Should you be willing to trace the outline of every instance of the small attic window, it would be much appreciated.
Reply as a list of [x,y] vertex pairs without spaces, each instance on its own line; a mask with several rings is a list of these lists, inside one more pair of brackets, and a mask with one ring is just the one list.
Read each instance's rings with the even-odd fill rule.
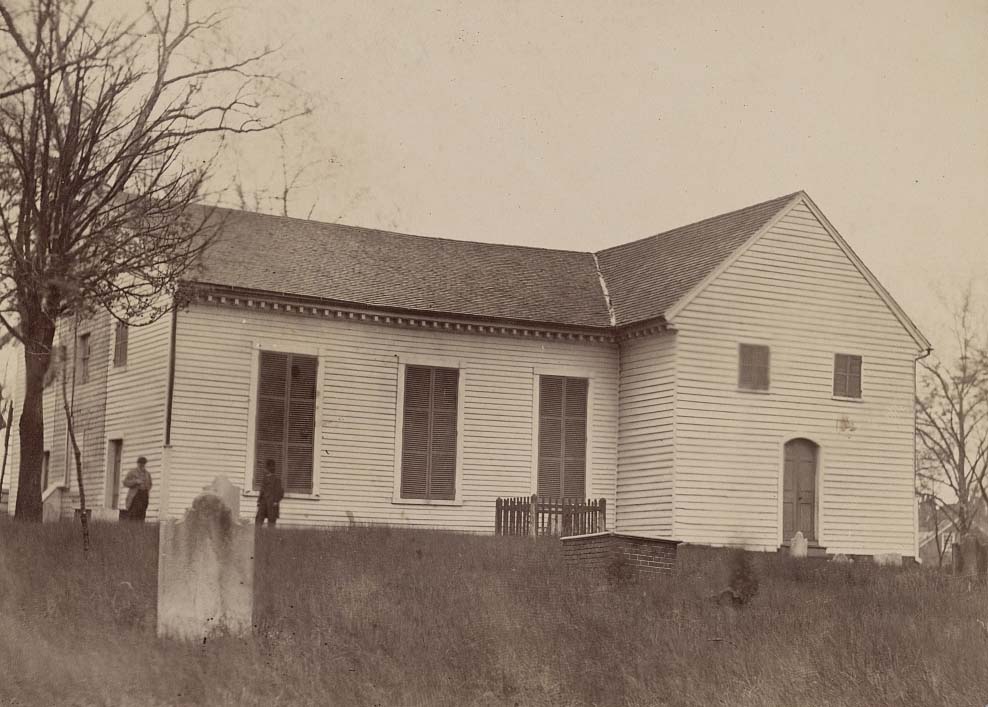
[[770,374],[770,350],[767,345],[743,344],[739,345],[739,364],[738,387],[743,390],[754,390],[765,391],[769,390]]

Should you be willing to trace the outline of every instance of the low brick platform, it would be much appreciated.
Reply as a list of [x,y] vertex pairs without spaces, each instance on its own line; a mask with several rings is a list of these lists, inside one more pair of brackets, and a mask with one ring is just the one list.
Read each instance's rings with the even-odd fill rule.
[[584,571],[603,571],[621,555],[640,575],[649,575],[671,573],[676,561],[677,548],[681,541],[648,537],[607,531],[605,532],[561,538],[565,562],[572,568]]

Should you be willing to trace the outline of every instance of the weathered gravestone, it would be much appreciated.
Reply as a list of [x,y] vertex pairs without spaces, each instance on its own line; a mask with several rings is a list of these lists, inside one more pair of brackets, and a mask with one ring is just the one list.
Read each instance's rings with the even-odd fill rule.
[[790,541],[790,555],[795,558],[805,558],[808,554],[808,543],[801,531],[797,531]]
[[249,635],[252,627],[254,532],[253,525],[239,523],[239,490],[224,477],[217,477],[192,504],[181,520],[163,519],[160,524],[157,635],[186,641],[203,642],[212,637],[226,635]]
[[985,581],[988,576],[988,548],[976,537],[972,535],[964,538],[958,543],[954,543],[952,549],[954,574],[976,577],[981,581]]
[[873,555],[873,561],[880,566],[902,566],[902,558],[901,554],[893,553],[882,553]]

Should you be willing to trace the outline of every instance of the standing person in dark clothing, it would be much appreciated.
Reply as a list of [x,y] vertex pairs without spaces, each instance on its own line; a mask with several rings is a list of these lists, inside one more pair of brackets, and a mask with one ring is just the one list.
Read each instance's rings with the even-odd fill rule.
[[137,458],[137,468],[131,470],[124,479],[123,485],[128,488],[126,503],[126,519],[144,522],[149,500],[149,495],[152,485],[152,478],[146,467],[147,459],[142,456]]
[[266,471],[261,484],[260,494],[257,501],[258,508],[255,520],[255,525],[262,525],[266,517],[270,527],[274,527],[279,516],[279,510],[280,502],[284,495],[282,483],[276,472],[275,460],[269,459],[265,463]]

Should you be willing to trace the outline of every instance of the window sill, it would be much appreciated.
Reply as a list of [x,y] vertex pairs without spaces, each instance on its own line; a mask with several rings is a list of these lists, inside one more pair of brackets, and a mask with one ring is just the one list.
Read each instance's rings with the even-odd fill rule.
[[[287,500],[318,500],[322,497],[317,493],[308,494],[300,493],[290,492],[284,494],[282,501]],[[260,494],[256,491],[250,490],[245,490],[241,493],[243,497],[254,498],[258,498]]]
[[435,506],[462,506],[464,502],[460,499],[449,500],[431,499],[424,499],[408,498],[392,497],[392,504],[397,505]]
[[763,395],[767,395],[771,393],[771,389],[757,389],[743,388],[739,387],[735,390],[740,393]]
[[848,397],[844,396],[832,395],[831,398],[832,400],[840,402],[863,403],[863,398],[859,397]]

